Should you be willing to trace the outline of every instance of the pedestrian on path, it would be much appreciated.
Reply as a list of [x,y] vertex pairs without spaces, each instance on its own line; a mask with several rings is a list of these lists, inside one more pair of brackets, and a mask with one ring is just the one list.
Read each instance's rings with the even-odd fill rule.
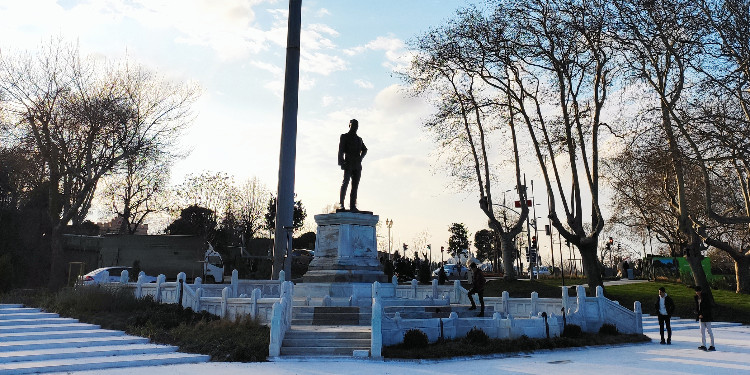
[[[658,298],[655,305],[657,312],[660,334],[661,339],[660,343],[663,344],[671,345],[671,341],[672,333],[670,320],[675,308],[675,305],[672,298],[666,294],[664,287],[660,287],[658,291]],[[665,325],[667,332],[667,340],[665,341],[664,335]]]
[[485,310],[485,305],[483,297],[484,293],[484,288],[486,281],[484,276],[481,270],[477,267],[476,263],[472,262],[470,266],[472,273],[472,287],[467,294],[472,306],[471,306],[470,310],[476,310],[476,305],[472,295],[477,293],[481,308],[478,317],[483,317]]
[[[704,298],[702,295],[702,288],[699,286],[695,286],[695,303],[696,321],[700,322],[701,339],[702,345],[698,348],[705,351],[715,351],[714,341],[714,337],[711,326],[711,322],[713,321],[712,308],[712,301],[708,298]],[[706,349],[706,332],[707,330],[710,337],[710,346]]]

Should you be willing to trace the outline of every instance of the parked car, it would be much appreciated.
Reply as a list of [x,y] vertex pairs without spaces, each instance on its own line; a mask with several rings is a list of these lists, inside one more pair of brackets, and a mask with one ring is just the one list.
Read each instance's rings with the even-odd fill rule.
[[548,267],[544,266],[537,266],[532,269],[533,275],[533,277],[537,277],[541,275],[551,275],[551,272]]
[[[77,284],[80,285],[94,285],[109,282],[119,282],[123,270],[128,270],[130,278],[136,278],[138,275],[134,275],[134,271],[132,267],[120,266],[116,266],[114,267],[107,267],[99,268],[79,277]],[[149,283],[152,282],[156,282],[157,277],[145,275],[145,282]],[[106,270],[109,274],[109,279],[105,281],[104,276]]]
[[[454,264],[447,264],[443,266],[444,273],[445,271],[446,278],[451,279],[465,279],[468,274],[468,267],[458,265]],[[440,268],[433,271],[433,276],[437,277],[439,272]]]

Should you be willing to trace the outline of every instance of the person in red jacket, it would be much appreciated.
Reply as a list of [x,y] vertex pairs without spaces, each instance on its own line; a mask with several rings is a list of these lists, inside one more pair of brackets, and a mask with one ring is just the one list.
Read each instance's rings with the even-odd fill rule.
[[481,270],[477,267],[476,263],[471,262],[470,266],[472,273],[472,288],[468,292],[468,297],[471,302],[472,307],[468,310],[476,310],[476,305],[472,295],[477,293],[481,308],[478,317],[484,317],[485,307],[483,297],[486,280]]

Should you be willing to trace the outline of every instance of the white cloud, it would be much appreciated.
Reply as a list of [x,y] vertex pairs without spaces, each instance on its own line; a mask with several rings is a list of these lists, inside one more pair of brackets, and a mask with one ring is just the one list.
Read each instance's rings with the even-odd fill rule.
[[282,67],[261,61],[260,61],[254,60],[256,61],[251,61],[250,64],[262,70],[263,70],[267,71],[271,73],[275,76],[279,76],[283,75],[284,71]]
[[383,66],[393,70],[402,70],[410,63],[413,52],[408,50],[405,43],[400,39],[390,36],[381,36],[362,46],[359,46],[344,50],[344,53],[349,56],[354,56],[369,51],[384,51],[386,60],[383,62]]
[[327,107],[332,105],[333,104],[342,102],[343,99],[341,97],[337,97],[326,95],[322,99],[321,98],[323,107]]
[[362,88],[369,89],[375,88],[372,82],[361,79],[357,79],[353,82],[358,86]]

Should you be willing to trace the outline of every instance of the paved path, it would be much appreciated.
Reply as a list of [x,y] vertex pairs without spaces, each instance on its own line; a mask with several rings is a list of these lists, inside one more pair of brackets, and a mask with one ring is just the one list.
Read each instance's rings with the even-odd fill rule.
[[[708,374],[712,375],[750,373],[750,326],[714,328],[717,352],[706,352],[696,349],[700,344],[700,335],[698,329],[673,332],[673,345],[658,344],[658,332],[648,334],[655,342],[602,348],[571,349],[523,354],[506,357],[484,358],[467,358],[438,361],[382,361],[366,360],[306,361],[302,360],[261,363],[212,363],[150,367],[135,369],[113,369],[105,373],[115,375],[141,375],[214,374],[230,375],[357,374],[365,375],[376,374],[419,374],[432,375],[479,374],[584,374]],[[102,373],[95,371],[75,373],[79,375],[93,375]]]

